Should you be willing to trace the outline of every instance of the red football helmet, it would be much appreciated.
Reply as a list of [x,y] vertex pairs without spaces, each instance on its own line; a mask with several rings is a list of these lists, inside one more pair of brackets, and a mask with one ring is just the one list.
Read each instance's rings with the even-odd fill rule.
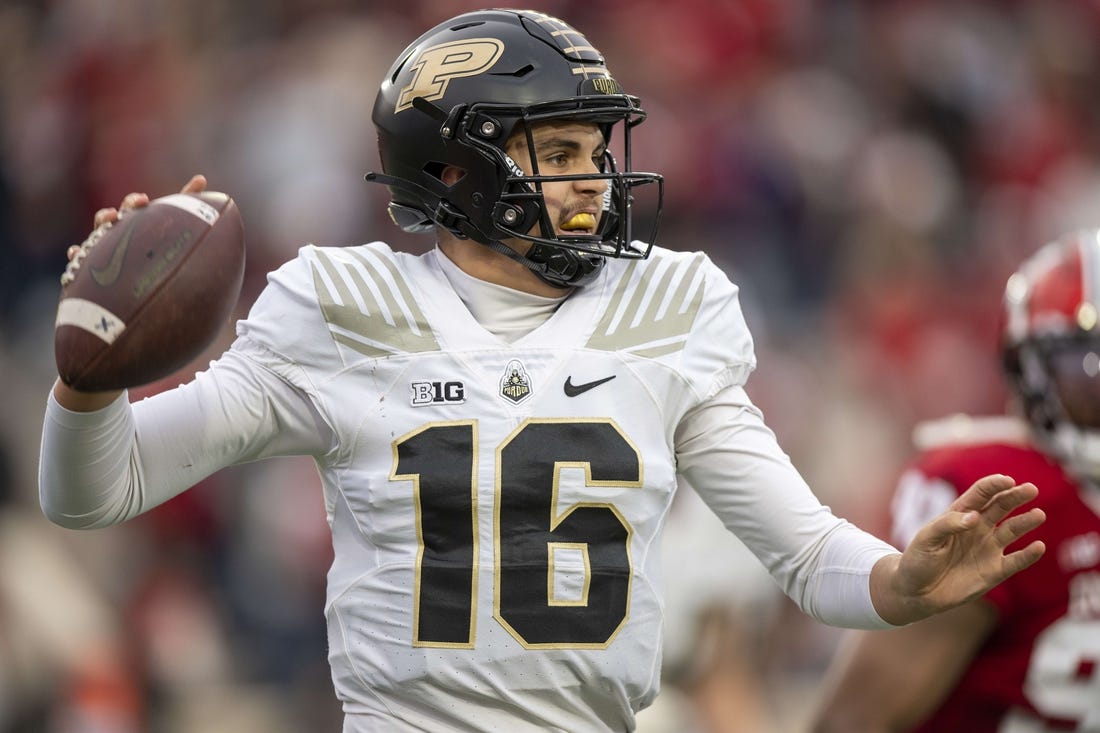
[[1043,246],[1010,277],[1005,290],[1002,353],[1010,384],[1019,396],[1027,418],[1039,435],[1061,457],[1086,474],[1100,480],[1100,286],[1100,229],[1075,231]]

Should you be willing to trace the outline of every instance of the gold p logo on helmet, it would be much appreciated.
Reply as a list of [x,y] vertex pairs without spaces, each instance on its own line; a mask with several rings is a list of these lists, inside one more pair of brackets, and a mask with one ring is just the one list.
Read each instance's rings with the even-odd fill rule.
[[395,109],[395,113],[411,107],[413,99],[420,96],[429,101],[443,98],[450,80],[461,77],[474,76],[489,70],[500,57],[504,49],[503,42],[494,38],[477,38],[445,43],[424,49],[412,64],[412,82],[401,90]]

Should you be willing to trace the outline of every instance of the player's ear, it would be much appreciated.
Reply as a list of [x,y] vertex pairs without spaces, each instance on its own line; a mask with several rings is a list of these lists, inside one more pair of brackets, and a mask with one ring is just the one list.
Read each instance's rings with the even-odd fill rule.
[[446,186],[452,186],[460,180],[466,175],[466,171],[458,166],[448,165],[443,167],[439,174],[440,179]]

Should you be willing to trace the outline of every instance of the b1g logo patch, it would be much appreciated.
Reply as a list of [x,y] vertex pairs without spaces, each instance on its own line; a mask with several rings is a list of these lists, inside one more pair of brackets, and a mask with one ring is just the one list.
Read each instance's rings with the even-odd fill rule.
[[521,362],[517,360],[512,360],[508,364],[500,381],[500,394],[506,399],[516,404],[521,402],[530,396],[532,389],[530,377]]
[[437,404],[457,404],[465,402],[464,386],[462,382],[456,381],[418,381],[410,383],[411,393],[411,405],[415,407]]

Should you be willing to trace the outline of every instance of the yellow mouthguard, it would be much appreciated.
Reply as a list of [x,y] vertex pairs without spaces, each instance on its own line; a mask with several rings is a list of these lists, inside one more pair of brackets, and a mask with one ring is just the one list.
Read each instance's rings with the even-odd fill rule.
[[592,214],[585,212],[581,212],[576,214],[563,224],[563,229],[570,230],[594,228],[596,222],[595,218]]

